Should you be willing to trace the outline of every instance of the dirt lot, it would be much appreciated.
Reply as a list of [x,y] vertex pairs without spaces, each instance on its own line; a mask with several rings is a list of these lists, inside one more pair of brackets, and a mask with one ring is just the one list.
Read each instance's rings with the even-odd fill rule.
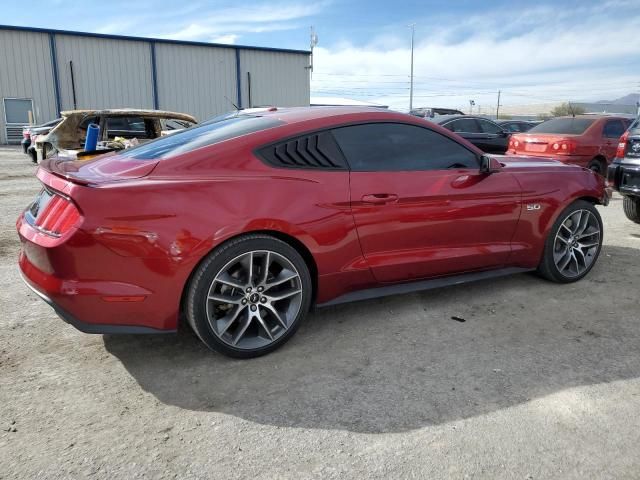
[[[0,336],[0,478],[266,478],[640,478],[640,227],[625,219],[619,197],[601,211],[606,225],[605,248],[591,276],[576,284],[560,287],[528,274],[481,283],[330,308],[312,314],[290,343],[274,354],[252,361],[234,361],[207,351],[189,331],[167,336],[95,336],[82,334],[56,317],[52,310],[21,283],[15,262],[19,245],[13,222],[38,190],[33,167],[17,149],[0,146],[0,295],[2,311]],[[453,315],[466,319],[465,323],[450,319]]]

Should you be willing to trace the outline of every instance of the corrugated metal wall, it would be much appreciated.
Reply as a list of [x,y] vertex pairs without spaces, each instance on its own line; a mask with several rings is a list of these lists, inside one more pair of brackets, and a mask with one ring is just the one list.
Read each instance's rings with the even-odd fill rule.
[[[33,98],[36,123],[43,123],[57,117],[53,56],[57,70],[60,111],[74,109],[70,60],[73,64],[76,104],[77,109],[112,108],[154,108],[155,99],[159,108],[192,114],[201,120],[232,110],[238,99],[237,85],[241,84],[241,107],[265,105],[290,106],[308,106],[310,98],[309,57],[305,52],[283,51],[245,47],[221,46],[143,39],[96,36],[65,32],[2,26],[0,30],[0,143],[6,143],[3,98]],[[251,73],[251,102],[250,106],[247,72]],[[153,62],[153,51],[155,51],[155,80]],[[157,89],[154,100],[154,79]]]
[[[240,50],[240,57],[243,107],[271,105],[280,106],[309,106],[310,99],[309,56],[282,52],[270,52],[251,50]],[[249,89],[247,72],[250,72],[251,82],[251,105],[249,105]]]
[[53,77],[48,34],[4,30],[0,30],[0,144],[6,143],[5,120],[3,98],[33,98],[35,121],[42,122],[55,118],[57,114],[56,110]]
[[74,109],[72,89],[70,61],[73,61],[73,67],[77,105],[77,109],[119,108],[123,107],[136,108],[153,108],[153,97],[152,74],[150,46],[148,42],[106,39],[66,35],[55,35],[62,111]]
[[201,121],[221,113],[232,110],[237,98],[235,53],[234,49],[157,43],[155,47],[159,109],[190,113]]

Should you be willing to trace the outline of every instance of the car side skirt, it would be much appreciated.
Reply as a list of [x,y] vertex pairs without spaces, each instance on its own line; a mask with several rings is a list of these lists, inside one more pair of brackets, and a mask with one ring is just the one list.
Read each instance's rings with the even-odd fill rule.
[[509,267],[500,269],[484,271],[474,272],[431,279],[389,285],[356,291],[347,293],[329,301],[321,304],[317,304],[315,308],[321,308],[329,306],[399,294],[403,294],[440,288],[494,278],[532,271],[536,269],[530,268]]

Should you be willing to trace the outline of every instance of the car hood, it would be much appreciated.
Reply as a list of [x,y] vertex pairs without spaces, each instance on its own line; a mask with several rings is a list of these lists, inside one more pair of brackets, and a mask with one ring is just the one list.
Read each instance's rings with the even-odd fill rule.
[[115,153],[108,153],[89,160],[68,160],[58,157],[54,157],[44,160],[39,167],[55,175],[80,184],[100,184],[133,179],[145,177],[151,173],[157,165],[159,161],[139,160],[119,156]]

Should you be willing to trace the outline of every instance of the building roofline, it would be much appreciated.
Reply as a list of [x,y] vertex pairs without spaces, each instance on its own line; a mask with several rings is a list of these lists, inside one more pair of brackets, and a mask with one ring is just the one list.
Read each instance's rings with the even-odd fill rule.
[[6,30],[52,34],[66,35],[108,39],[149,42],[161,44],[171,44],[235,49],[236,50],[251,50],[299,54],[310,55],[311,51],[301,50],[254,46],[225,44],[168,39],[107,34],[63,30],[33,27],[6,25],[0,25],[0,30]]

